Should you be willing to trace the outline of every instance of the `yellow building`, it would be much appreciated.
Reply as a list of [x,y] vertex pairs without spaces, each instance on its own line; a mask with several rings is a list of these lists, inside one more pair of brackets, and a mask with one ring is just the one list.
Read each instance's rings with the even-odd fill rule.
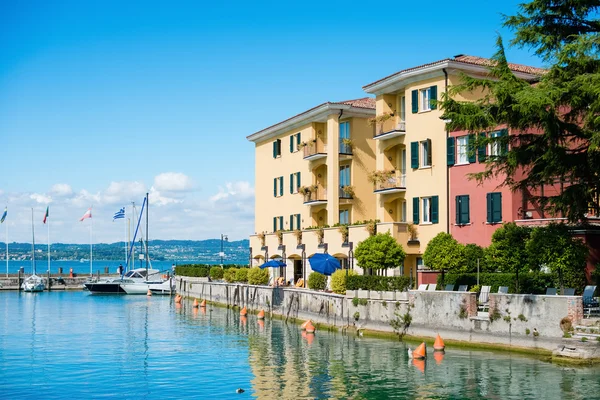
[[[413,241],[407,242],[400,241],[408,255],[404,262],[404,273],[414,273],[422,264],[422,255],[429,241],[440,232],[449,232],[452,221],[450,214],[449,195],[448,151],[455,152],[454,146],[447,148],[448,136],[445,122],[440,118],[442,113],[436,103],[449,87],[460,83],[462,74],[477,77],[487,77],[491,60],[473,56],[459,55],[454,57],[400,71],[363,87],[366,92],[376,96],[377,125],[374,138],[376,142],[376,166],[380,179],[375,185],[377,218],[396,232],[403,232],[407,229],[412,230]],[[540,74],[540,69],[516,64],[509,64],[516,76],[532,80]],[[482,93],[466,93],[453,98],[460,100],[475,100]]]
[[352,249],[349,241],[356,239],[364,240],[368,235],[364,225],[349,227],[349,235],[345,235],[337,226],[375,219],[375,195],[367,178],[375,168],[375,154],[374,127],[369,124],[369,119],[375,117],[375,100],[370,98],[339,102],[327,102],[251,135],[246,138],[255,144],[255,234],[250,237],[250,246],[254,265],[259,265],[269,259],[281,258],[287,265],[278,275],[296,281],[300,278],[306,278],[311,271],[304,268],[306,258],[315,253],[325,251],[337,257],[347,265]]

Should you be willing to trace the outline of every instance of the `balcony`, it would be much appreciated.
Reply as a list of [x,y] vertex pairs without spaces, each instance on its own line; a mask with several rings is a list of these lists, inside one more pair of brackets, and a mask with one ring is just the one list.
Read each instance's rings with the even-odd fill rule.
[[340,139],[339,146],[339,154],[349,156],[353,155],[353,147],[351,141],[342,139]]
[[386,121],[382,123],[377,124],[374,137],[375,140],[384,140],[393,138],[401,136],[405,134],[406,130],[406,121],[400,121],[399,117],[395,116]]
[[311,161],[316,160],[327,157],[327,145],[317,142],[313,142],[311,141],[304,146],[303,151],[303,159]]
[[352,186],[343,186],[339,187],[339,198],[349,200],[353,199],[354,194],[354,190]]
[[404,192],[406,191],[406,175],[397,173],[395,175],[391,175],[383,178],[383,180],[374,183],[374,193],[384,194],[388,194]]
[[327,204],[327,192],[326,188],[320,187],[312,187],[310,191],[304,194],[304,204],[306,205],[313,206]]
[[409,226],[410,224],[406,222],[384,222],[377,224],[377,232],[385,234],[389,232],[399,244],[401,244],[407,254],[420,254],[420,242],[418,238],[418,233],[416,230],[412,235]]

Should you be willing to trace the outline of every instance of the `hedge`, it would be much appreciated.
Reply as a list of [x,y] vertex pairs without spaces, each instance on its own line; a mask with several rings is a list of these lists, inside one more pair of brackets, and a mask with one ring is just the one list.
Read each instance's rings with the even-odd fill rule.
[[[175,267],[175,275],[194,277],[208,277],[210,269],[216,266],[213,264],[183,264]],[[247,265],[227,264],[223,265],[223,269],[236,268],[248,268]]]
[[210,275],[211,279],[216,280],[222,279],[224,274],[224,270],[219,266],[214,266],[210,268],[209,277]]
[[268,268],[261,269],[258,267],[253,267],[248,270],[247,276],[248,284],[253,285],[267,285],[269,281],[269,273]]
[[409,288],[410,278],[406,276],[396,276],[392,277],[380,276],[373,276],[358,275],[354,276],[348,276],[346,283],[347,290],[363,290],[386,291],[404,291]]
[[[555,274],[535,273],[521,273],[519,276],[519,285],[523,294],[545,294],[547,287],[555,287]],[[482,286],[491,286],[490,293],[497,293],[499,286],[508,286],[510,293],[515,293],[515,274],[507,273],[479,273],[479,284]],[[477,284],[477,273],[461,274],[446,273],[442,282],[442,275],[438,275],[438,286],[444,287],[446,284],[465,285],[471,287]]]
[[326,284],[327,280],[326,276],[317,272],[313,272],[309,275],[308,280],[308,287],[313,290],[323,290],[326,288]]

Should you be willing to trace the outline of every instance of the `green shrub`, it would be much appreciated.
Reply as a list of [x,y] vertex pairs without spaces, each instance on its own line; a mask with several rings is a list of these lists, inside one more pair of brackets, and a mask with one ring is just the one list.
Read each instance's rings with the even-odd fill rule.
[[352,270],[343,270],[339,269],[332,274],[331,279],[331,288],[334,293],[341,294],[345,294],[347,289],[346,288],[346,282],[347,276],[353,276],[358,275],[356,271]]
[[248,282],[248,274],[249,268],[239,268],[241,269],[237,269],[235,275],[235,281],[237,282],[241,282],[245,283]]
[[365,299],[361,298],[362,299],[359,299],[358,303],[360,304],[358,305],[366,306],[368,303],[368,299]]
[[386,291],[405,291],[409,286],[410,277],[404,276],[389,277],[381,276],[374,276],[354,275],[352,276],[348,276],[346,283],[347,290],[363,290]]
[[236,268],[229,268],[224,271],[223,278],[227,281],[225,282],[231,283],[235,282],[236,278],[236,274],[237,270]]
[[269,272],[267,268],[262,269],[258,267],[253,267],[248,270],[247,274],[247,278],[248,284],[255,285],[267,285],[269,281]]
[[224,270],[219,266],[215,266],[210,269],[210,275],[211,279],[215,280],[222,279],[224,274]]
[[196,264],[198,265],[184,265],[176,266],[175,270],[175,274],[180,276],[197,277],[209,277],[209,268],[203,265]]
[[[544,294],[547,287],[554,287],[555,274],[533,273],[521,273],[519,277],[521,293],[530,294]],[[515,293],[516,289],[516,278],[514,274],[508,273],[480,273],[479,278],[480,286],[491,286],[490,293],[497,293],[499,286],[509,286],[509,293]],[[473,286],[477,284],[477,274],[453,274],[449,273],[444,275],[444,284],[466,285]],[[438,275],[438,284],[442,284],[441,275]]]
[[352,300],[352,303],[354,307],[357,307],[359,303],[359,299],[358,297],[354,297]]
[[309,275],[308,282],[308,287],[313,290],[324,290],[326,287],[326,276],[321,274],[317,272],[313,272]]

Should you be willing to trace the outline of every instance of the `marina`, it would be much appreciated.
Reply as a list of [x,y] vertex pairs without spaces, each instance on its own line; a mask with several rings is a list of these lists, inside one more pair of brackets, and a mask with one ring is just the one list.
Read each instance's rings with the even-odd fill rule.
[[[577,367],[556,365],[540,359],[505,353],[447,348],[445,354],[429,353],[426,361],[410,360],[407,354],[408,348],[415,348],[417,344],[362,337],[318,330],[314,336],[303,333],[298,325],[268,318],[262,322],[254,315],[242,318],[237,310],[209,306],[205,310],[193,308],[191,299],[184,299],[179,306],[169,296],[90,296],[83,292],[30,293],[2,292],[0,296],[0,329],[5,333],[0,340],[0,388],[3,398],[32,398],[41,395],[48,399],[118,396],[123,399],[232,398],[415,398],[590,399],[597,395],[600,385],[597,378],[600,367]],[[244,393],[235,393],[239,387]]]

